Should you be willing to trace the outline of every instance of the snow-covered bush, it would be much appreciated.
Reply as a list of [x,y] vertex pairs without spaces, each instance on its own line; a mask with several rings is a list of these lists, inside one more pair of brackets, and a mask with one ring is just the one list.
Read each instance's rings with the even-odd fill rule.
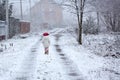
[[106,57],[111,56],[112,57],[119,58],[120,56],[119,52],[120,53],[119,49],[120,51],[120,38],[119,38],[114,35],[104,34],[100,34],[102,35],[84,35],[83,41],[83,45],[87,48],[93,51],[93,53],[97,54],[98,55]]
[[98,28],[94,18],[90,16],[85,20],[87,21],[84,21],[83,26],[83,33],[88,34],[98,34]]

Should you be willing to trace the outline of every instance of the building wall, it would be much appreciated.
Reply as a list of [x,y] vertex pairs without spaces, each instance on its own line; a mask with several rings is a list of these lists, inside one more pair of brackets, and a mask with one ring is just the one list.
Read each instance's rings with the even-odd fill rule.
[[49,28],[51,26],[60,25],[62,22],[63,17],[62,14],[63,16],[62,12],[62,8],[56,4],[55,4],[54,0],[41,0],[41,1],[36,4],[36,5],[31,8],[31,10],[32,14],[31,12],[32,18],[32,25],[34,29],[36,28],[38,30],[37,28],[41,29],[39,28],[45,27],[41,25],[45,24],[48,24]]
[[[8,31],[9,36],[8,34],[9,38],[11,38],[17,34],[24,34],[30,32],[30,22],[22,21],[18,21],[20,20],[13,17],[10,17],[9,24],[9,33]],[[6,39],[5,38],[5,34],[6,36],[5,29],[5,22],[3,26],[3,23],[2,25],[0,21],[0,40]]]
[[9,38],[14,37],[12,36],[16,36],[15,35],[20,33],[20,26],[19,19],[13,18],[15,17],[10,17],[9,24]]
[[20,33],[23,34],[30,32],[30,22],[25,22],[21,21],[20,24]]

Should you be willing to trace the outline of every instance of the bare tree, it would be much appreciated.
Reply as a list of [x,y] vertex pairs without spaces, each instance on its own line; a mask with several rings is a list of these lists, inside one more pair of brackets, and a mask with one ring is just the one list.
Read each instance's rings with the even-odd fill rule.
[[71,13],[75,13],[77,18],[78,26],[78,41],[81,46],[82,44],[82,29],[83,19],[84,11],[86,0],[64,0],[64,1],[69,3],[64,3],[61,5],[67,6],[73,9],[75,11]]

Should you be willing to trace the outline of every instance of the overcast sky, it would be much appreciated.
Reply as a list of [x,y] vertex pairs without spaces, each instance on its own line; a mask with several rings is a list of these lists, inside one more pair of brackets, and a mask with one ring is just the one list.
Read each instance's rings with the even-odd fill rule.
[[[24,14],[27,14],[29,12],[30,6],[29,1],[31,1],[31,6],[32,6],[39,1],[41,0],[22,0],[22,9]],[[13,9],[14,15],[20,15],[20,9],[21,11],[20,6],[20,0],[8,0],[10,1],[8,2],[13,4],[13,7],[14,11]],[[59,0],[55,0],[55,1],[60,2]]]

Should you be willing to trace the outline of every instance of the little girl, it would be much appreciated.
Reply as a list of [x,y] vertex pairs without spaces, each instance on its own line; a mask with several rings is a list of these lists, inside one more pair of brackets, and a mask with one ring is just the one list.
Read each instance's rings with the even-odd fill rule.
[[50,42],[49,37],[49,33],[46,32],[44,33],[43,34],[42,42],[44,47],[45,53],[45,54],[49,54],[49,50]]

